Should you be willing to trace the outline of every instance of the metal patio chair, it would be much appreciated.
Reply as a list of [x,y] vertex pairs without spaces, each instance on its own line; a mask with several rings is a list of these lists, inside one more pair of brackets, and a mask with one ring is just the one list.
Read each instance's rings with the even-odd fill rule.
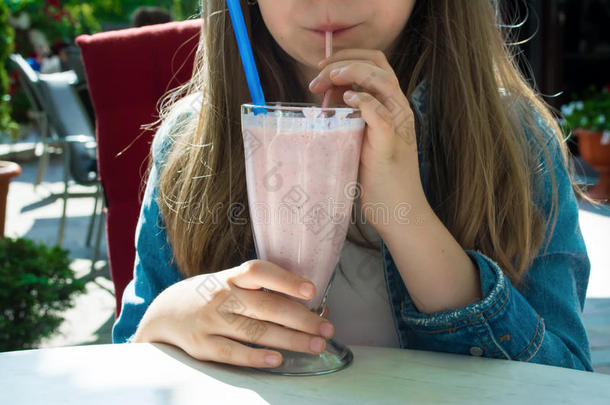
[[[95,186],[97,191],[78,196],[95,196],[94,209],[90,219],[87,235],[87,246],[90,245],[92,234],[98,214],[98,208],[103,192],[97,171],[97,145],[93,129],[86,111],[73,86],[77,81],[77,77],[73,71],[59,73],[39,75],[39,83],[43,101],[43,107],[46,112],[50,123],[54,128],[59,140],[63,145],[62,151],[64,166],[63,177],[64,183],[62,216],[58,233],[58,244],[62,245],[66,223],[68,198],[75,196],[69,193],[70,178],[77,184],[87,186]],[[92,266],[97,259],[103,226],[103,200],[97,231],[96,242],[93,253]]]
[[34,185],[36,187],[42,182],[49,160],[48,142],[52,138],[51,129],[49,125],[48,119],[43,107],[42,96],[38,79],[38,75],[21,55],[17,54],[10,54],[9,59],[14,66],[18,74],[20,82],[28,99],[32,108],[33,117],[40,129],[42,150],[38,156],[38,166],[37,173]]

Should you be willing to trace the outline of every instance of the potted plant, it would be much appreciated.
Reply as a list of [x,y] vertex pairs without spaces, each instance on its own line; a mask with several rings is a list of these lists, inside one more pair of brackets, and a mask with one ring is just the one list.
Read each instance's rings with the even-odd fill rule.
[[85,291],[85,281],[76,278],[73,270],[69,268],[70,262],[68,251],[57,246],[51,247],[25,239],[0,238],[0,307],[2,311],[0,318],[0,352],[34,348],[44,338],[53,334],[63,321],[61,313],[73,306],[73,297]]
[[8,192],[9,184],[12,178],[18,176],[21,172],[21,167],[17,164],[12,162],[4,161],[0,161],[0,237],[4,236],[5,223],[6,207]]
[[566,133],[572,133],[577,137],[579,152],[583,159],[597,170],[600,175],[598,183],[594,187],[587,191],[588,196],[594,199],[610,201],[610,84],[598,91],[591,87],[582,98],[573,101],[566,105],[562,106],[563,124]]

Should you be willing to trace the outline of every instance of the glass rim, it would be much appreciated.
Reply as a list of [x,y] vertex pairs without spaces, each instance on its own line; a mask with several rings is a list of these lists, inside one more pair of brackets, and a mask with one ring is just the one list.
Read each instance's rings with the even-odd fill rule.
[[267,110],[280,110],[299,111],[305,108],[309,108],[314,107],[319,109],[323,111],[342,111],[357,112],[361,111],[360,109],[342,105],[333,104],[327,107],[323,107],[319,104],[314,103],[298,102],[269,102],[265,105],[261,105],[249,103],[245,103],[240,106],[243,108],[250,108],[252,109],[263,108]]

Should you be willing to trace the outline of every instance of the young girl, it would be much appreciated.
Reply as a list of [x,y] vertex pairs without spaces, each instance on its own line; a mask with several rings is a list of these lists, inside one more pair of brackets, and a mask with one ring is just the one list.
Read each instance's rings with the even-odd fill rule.
[[[137,230],[134,277],[123,294],[122,311],[113,328],[113,342],[163,342],[176,345],[197,359],[254,367],[275,367],[282,361],[279,351],[249,347],[247,343],[311,353],[324,351],[325,339],[335,335],[341,342],[439,351],[524,361],[591,370],[588,340],[581,319],[590,266],[578,221],[577,188],[571,184],[565,143],[549,109],[527,84],[507,46],[500,27],[499,6],[488,0],[400,0],[368,1],[261,0],[241,3],[267,101],[320,102],[325,91],[331,89],[332,103],[359,108],[366,123],[359,169],[360,189],[347,238],[328,300],[328,320],[309,311],[305,306],[264,289],[300,298],[312,298],[314,284],[272,263],[256,259],[248,213],[240,105],[251,101],[224,0],[203,1],[204,22],[193,80],[169,99],[174,101],[153,142],[152,163]],[[408,202],[410,221],[379,221],[362,207],[373,203],[392,208]],[[334,56],[324,60],[324,30],[334,30]],[[257,328],[239,327],[246,322],[252,322]]]

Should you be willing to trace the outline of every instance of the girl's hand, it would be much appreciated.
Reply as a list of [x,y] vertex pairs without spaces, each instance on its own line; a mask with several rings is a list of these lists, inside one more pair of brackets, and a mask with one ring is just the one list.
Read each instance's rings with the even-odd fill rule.
[[[342,49],[329,58],[322,60],[318,66],[321,72],[310,84],[310,90],[314,93],[321,93],[331,88],[331,104],[336,102],[340,94],[347,105],[360,109],[366,124],[362,146],[359,173],[359,181],[362,188],[361,203],[384,203],[391,208],[400,202],[396,195],[397,190],[418,202],[425,198],[419,172],[416,136],[414,124],[414,115],[407,99],[401,89],[395,73],[382,51],[362,49]],[[344,91],[350,87],[361,91]],[[370,222],[374,223],[371,218],[367,218]]]
[[[281,354],[272,350],[252,348],[238,341],[301,352],[319,354],[325,349],[325,341],[322,337],[331,338],[335,329],[329,322],[310,311],[303,305],[278,294],[263,291],[264,288],[306,300],[314,297],[315,287],[311,282],[270,262],[261,260],[250,260],[237,267],[215,273],[196,276],[179,282],[166,289],[152,302],[139,325],[133,342],[160,342],[172,344],[181,348],[194,358],[250,367],[277,367],[281,362]],[[305,286],[310,294],[303,294],[300,289]],[[275,362],[267,363],[268,357],[275,358]]]

